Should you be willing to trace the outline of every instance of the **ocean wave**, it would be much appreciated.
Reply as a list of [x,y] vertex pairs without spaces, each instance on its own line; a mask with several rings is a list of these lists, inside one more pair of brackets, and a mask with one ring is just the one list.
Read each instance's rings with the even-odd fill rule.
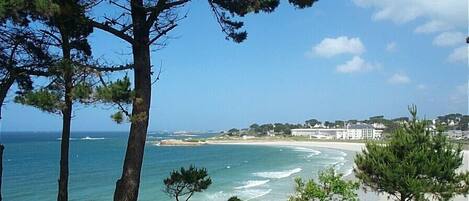
[[262,172],[254,173],[255,176],[272,179],[278,179],[285,178],[297,173],[301,172],[303,170],[300,168],[297,168],[293,169],[284,171],[270,172]]
[[249,180],[249,181],[242,183],[244,184],[243,186],[235,187],[235,189],[244,189],[260,186],[265,184],[269,182],[271,180]]
[[268,194],[273,190],[271,189],[262,190],[260,189],[251,189],[253,190],[248,190],[241,192],[241,196],[239,197],[248,197],[245,199],[246,201],[258,198],[264,196]]
[[226,200],[228,199],[230,195],[226,193],[222,192],[224,191],[220,191],[215,193],[210,194],[206,194],[206,199],[204,200],[217,201],[222,200]]
[[339,157],[330,156],[326,155],[326,156],[321,157],[322,160],[319,161],[319,164],[329,166],[343,166],[347,160],[346,159],[345,157],[337,156]]
[[338,163],[334,164],[336,170],[338,170],[342,168],[345,164],[345,162],[336,162]]
[[80,139],[83,140],[103,140],[106,138],[100,137],[93,137],[87,136]]
[[258,198],[259,198],[268,194],[273,190],[271,189],[245,189],[241,190],[235,190],[234,192],[226,193],[228,192],[220,191],[215,193],[205,194],[205,200],[213,201],[226,200],[232,196],[236,196],[246,201],[251,200]]
[[342,151],[339,151],[337,150],[338,153],[344,157],[348,156],[346,155],[348,154]]
[[304,152],[311,153],[307,156],[305,157],[310,158],[317,155],[321,154],[321,152],[320,151],[308,148],[300,147],[296,147],[292,150],[299,152]]

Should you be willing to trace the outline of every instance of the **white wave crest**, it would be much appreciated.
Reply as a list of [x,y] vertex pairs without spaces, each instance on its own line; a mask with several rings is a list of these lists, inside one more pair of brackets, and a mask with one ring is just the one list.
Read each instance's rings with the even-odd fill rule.
[[337,149],[337,152],[340,152],[338,153],[344,157],[348,156],[346,155],[348,154],[342,151],[338,151]]
[[205,199],[202,200],[214,201],[227,200],[229,197],[236,196],[246,201],[258,198],[264,196],[268,194],[273,190],[271,189],[244,189],[242,190],[236,190],[232,192],[227,193],[229,192],[220,191],[215,193],[205,194]]
[[310,158],[317,155],[321,154],[321,152],[313,149],[301,147],[296,147],[295,146],[294,151],[300,152],[304,152],[311,153],[307,156],[305,157]]
[[239,197],[244,198],[246,198],[242,200],[246,200],[246,201],[258,198],[264,196],[268,194],[273,190],[271,189],[247,189],[249,190],[244,190],[240,192],[240,196]]
[[215,201],[222,200],[226,200],[228,199],[230,195],[226,193],[222,192],[224,191],[220,191],[212,194],[206,194],[206,199],[204,200]]
[[338,163],[334,164],[336,170],[338,170],[342,168],[345,164],[345,162],[336,162]]
[[249,181],[242,183],[244,184],[243,186],[235,187],[235,189],[244,189],[260,186],[265,184],[269,182],[271,180],[249,180]]
[[80,139],[83,140],[103,140],[106,138],[100,137],[95,138],[93,137],[87,136]]
[[262,172],[254,173],[255,176],[272,179],[278,179],[285,178],[297,173],[301,172],[303,170],[300,168],[295,168],[295,169],[283,171],[271,172]]

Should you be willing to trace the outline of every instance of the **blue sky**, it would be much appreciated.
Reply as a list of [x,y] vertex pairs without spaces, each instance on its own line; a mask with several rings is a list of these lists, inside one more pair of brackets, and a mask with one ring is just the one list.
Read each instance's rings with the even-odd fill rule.
[[[149,130],[189,130],[228,129],[234,127],[246,127],[253,123],[283,122],[300,123],[309,118],[325,120],[348,119],[365,119],[376,114],[391,117],[407,116],[407,104],[417,104],[421,115],[429,118],[448,113],[468,113],[467,86],[468,73],[467,46],[464,42],[468,29],[467,1],[453,0],[444,1],[404,0],[393,1],[381,0],[353,0],[331,1],[321,0],[311,9],[296,10],[285,2],[274,13],[250,15],[243,19],[249,36],[245,42],[238,44],[225,40],[205,1],[194,1],[187,6],[188,16],[171,35],[176,39],[170,40],[166,48],[152,52],[152,63],[157,66],[164,64],[161,79],[153,88]],[[4,107],[2,131],[57,131],[61,129],[61,117],[41,112],[33,108],[14,104],[10,100]],[[104,106],[98,105],[91,107],[77,106],[72,124],[73,131],[91,131],[128,130],[129,124],[116,125],[108,118],[114,110]],[[131,61],[129,46],[113,36],[96,30],[90,38],[95,56],[116,63]]]

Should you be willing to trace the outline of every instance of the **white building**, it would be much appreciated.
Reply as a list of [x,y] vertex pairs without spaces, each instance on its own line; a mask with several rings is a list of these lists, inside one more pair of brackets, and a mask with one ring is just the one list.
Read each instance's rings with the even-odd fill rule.
[[341,134],[347,130],[345,129],[333,129],[317,128],[313,128],[311,129],[291,129],[291,134],[294,136],[307,136],[311,138],[326,139],[335,139],[339,133],[340,134]]
[[377,139],[381,138],[381,132],[374,132],[377,131],[373,126],[366,124],[355,124],[353,125],[348,125],[347,127],[345,135],[339,136],[338,135],[338,139],[349,139],[353,140],[368,139]]
[[380,139],[382,136],[382,130],[377,130],[373,128],[373,126],[366,124],[356,124],[354,125],[349,125],[344,129],[292,129],[291,132],[293,136],[309,136],[310,138],[327,139],[337,139],[350,140],[373,139]]

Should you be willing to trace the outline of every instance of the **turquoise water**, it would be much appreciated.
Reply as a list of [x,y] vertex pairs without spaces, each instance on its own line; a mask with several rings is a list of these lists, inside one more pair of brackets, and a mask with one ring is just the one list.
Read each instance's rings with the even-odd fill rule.
[[[351,153],[337,150],[320,148],[310,149],[305,148],[241,145],[212,145],[192,147],[161,147],[147,144],[146,148],[139,200],[143,201],[172,200],[163,193],[163,185],[162,180],[168,176],[171,170],[184,166],[194,165],[207,168],[213,182],[209,189],[205,192],[197,194],[191,200],[197,201],[226,200],[231,196],[235,195],[245,200],[286,200],[288,196],[293,190],[293,177],[315,178],[317,171],[335,164],[338,171],[346,174],[350,173],[352,165]],[[18,201],[48,201],[56,199],[60,142],[57,138],[59,133],[10,133],[3,135],[2,141],[5,145],[3,191],[4,200]],[[69,198],[76,201],[107,201],[112,199],[116,179],[120,177],[127,136],[126,133],[73,133],[70,154],[70,163]],[[176,137],[169,134],[150,134],[149,140]]]

